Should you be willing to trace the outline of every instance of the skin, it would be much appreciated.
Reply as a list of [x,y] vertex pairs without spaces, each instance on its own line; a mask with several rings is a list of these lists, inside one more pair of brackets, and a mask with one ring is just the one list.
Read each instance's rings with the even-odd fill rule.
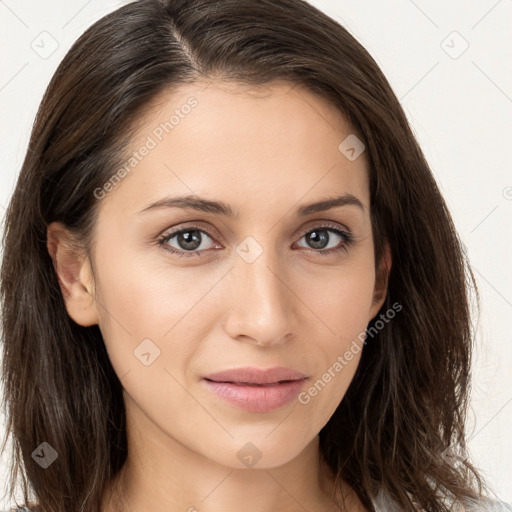
[[[155,127],[169,118],[192,95],[199,103],[162,139],[113,190],[101,200],[91,258],[70,248],[68,231],[58,222],[48,226],[48,249],[54,261],[69,315],[80,325],[99,325],[114,368],[124,387],[129,451],[127,463],[105,491],[101,512],[112,512],[121,502],[110,494],[115,484],[124,486],[125,509],[143,512],[244,510],[250,512],[338,510],[331,497],[335,480],[320,456],[318,434],[339,405],[355,373],[361,353],[357,353],[307,405],[295,400],[272,412],[254,413],[241,410],[206,390],[200,379],[209,373],[242,366],[294,368],[309,376],[305,391],[345,353],[381,307],[385,297],[390,261],[389,250],[381,268],[375,273],[367,161],[364,154],[351,162],[337,148],[353,130],[340,113],[324,100],[290,84],[278,83],[252,88],[228,82],[216,81],[183,86],[161,95],[141,118],[127,154],[139,149]],[[235,219],[189,209],[161,208],[139,214],[149,203],[182,193],[225,202],[241,214]],[[178,257],[157,243],[158,237],[173,228],[203,229],[197,257]],[[298,218],[297,207],[344,193],[353,194],[365,208],[348,205]],[[311,232],[327,223],[354,235],[355,243],[329,255],[318,254],[323,249],[344,246],[344,239],[328,229],[322,232],[330,238],[321,246],[312,245]],[[160,349],[160,356],[146,367],[133,352],[147,337]],[[250,264],[235,251],[248,236],[256,240],[263,252]],[[249,442],[256,446],[262,458],[250,469],[236,455]],[[340,481],[346,500],[345,511],[365,511],[346,482]],[[187,252],[175,236],[166,245]]]

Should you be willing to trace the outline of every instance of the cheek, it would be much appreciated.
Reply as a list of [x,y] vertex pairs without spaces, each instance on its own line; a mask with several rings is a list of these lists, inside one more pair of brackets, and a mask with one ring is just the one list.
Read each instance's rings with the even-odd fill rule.
[[206,292],[215,284],[211,277],[201,281],[191,281],[190,275],[178,269],[171,273],[168,267],[160,269],[149,262],[147,257],[143,260],[135,255],[130,256],[126,252],[116,257],[111,252],[109,258],[98,258],[97,280],[99,284],[97,291],[97,300],[101,332],[114,367],[120,375],[139,365],[138,351],[151,352],[152,357],[158,356],[154,364],[159,366],[166,355],[166,347],[172,339],[173,351],[193,353],[194,347],[183,330],[183,326],[190,323],[190,315]]
[[315,418],[318,423],[317,427],[322,428],[335,411],[345,394],[353,378],[360,360],[362,348],[362,343],[358,341],[332,355],[327,364],[320,368],[318,373],[305,389],[298,396],[298,402],[303,406],[311,410],[310,417]]
[[303,278],[301,297],[305,298],[304,302],[318,317],[319,328],[325,329],[335,335],[336,342],[335,346],[339,348],[350,342],[360,331],[365,329],[370,319],[370,313],[373,298],[375,274],[372,261],[365,265],[358,261],[358,265],[348,265],[341,269],[313,278]]
[[[132,403],[142,410],[157,424],[170,425],[176,422],[175,411],[179,410],[185,415],[198,413],[194,408],[194,402],[183,385],[186,369],[200,349],[200,341],[205,337],[196,332],[196,328],[200,300],[214,283],[205,282],[197,284],[183,271],[170,272],[169,268],[159,271],[146,263],[134,264],[135,258],[130,261],[120,258],[104,265],[101,280],[100,300],[105,307],[101,316],[101,332],[113,367]],[[201,325],[205,321],[203,315]]]
[[369,321],[374,289],[374,271],[373,262],[369,257],[363,264],[360,259],[357,264],[347,266],[333,274],[312,281],[308,280],[303,283],[303,296],[308,298],[308,307],[316,313],[316,330],[311,323],[310,335],[316,337],[315,376],[299,397],[299,403],[311,411],[309,415],[320,429],[337,408],[352,381],[360,360],[364,344],[364,334]]

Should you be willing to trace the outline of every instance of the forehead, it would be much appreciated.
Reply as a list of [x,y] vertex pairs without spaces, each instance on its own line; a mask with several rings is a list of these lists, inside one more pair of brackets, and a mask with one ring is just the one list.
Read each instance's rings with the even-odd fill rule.
[[256,87],[232,82],[214,81],[189,84],[162,93],[150,103],[138,119],[122,165],[126,171],[122,180],[106,198],[114,204],[122,198],[126,215],[149,200],[170,193],[220,197],[237,207],[243,203],[251,207],[255,197],[266,203],[314,199],[320,195],[351,192],[368,205],[368,181],[365,154],[352,161],[340,149],[340,144],[355,132],[337,108],[325,99],[302,88],[285,82],[277,82]]

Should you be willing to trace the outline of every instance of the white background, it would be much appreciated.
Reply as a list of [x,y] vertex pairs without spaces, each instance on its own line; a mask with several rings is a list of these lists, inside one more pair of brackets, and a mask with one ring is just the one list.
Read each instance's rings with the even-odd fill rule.
[[[508,322],[512,315],[512,173],[512,0],[430,0],[358,0],[311,0],[313,4],[341,22],[367,49],[380,65],[401,102],[451,209],[457,227],[469,253],[482,296],[482,313],[479,325],[468,436],[472,457],[502,500],[512,503],[512,340]],[[34,116],[48,81],[70,46],[88,26],[108,12],[127,2],[96,0],[0,0],[0,104],[2,113],[0,127],[0,215],[3,216],[25,153]],[[6,479],[6,456],[0,463],[0,490],[4,490]],[[40,56],[33,48],[44,46],[47,52],[58,45],[53,54]],[[8,506],[0,495],[0,509]],[[0,425],[0,438],[5,434]]]

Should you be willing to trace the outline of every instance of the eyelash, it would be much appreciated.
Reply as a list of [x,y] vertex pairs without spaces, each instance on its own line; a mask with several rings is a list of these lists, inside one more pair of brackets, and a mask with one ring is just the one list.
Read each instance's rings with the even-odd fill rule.
[[[326,249],[320,250],[310,249],[309,251],[325,256],[341,251],[348,252],[349,247],[355,243],[355,240],[352,234],[331,225],[318,225],[303,232],[300,237],[299,240],[303,238],[306,235],[316,230],[325,230],[333,232],[342,238],[343,242],[341,246],[325,250]],[[200,257],[203,251],[179,251],[167,245],[168,242],[178,234],[190,231],[198,231],[209,236],[213,240],[215,240],[212,234],[206,230],[197,226],[192,225],[163,235],[157,239],[158,244],[168,251],[180,257]]]

